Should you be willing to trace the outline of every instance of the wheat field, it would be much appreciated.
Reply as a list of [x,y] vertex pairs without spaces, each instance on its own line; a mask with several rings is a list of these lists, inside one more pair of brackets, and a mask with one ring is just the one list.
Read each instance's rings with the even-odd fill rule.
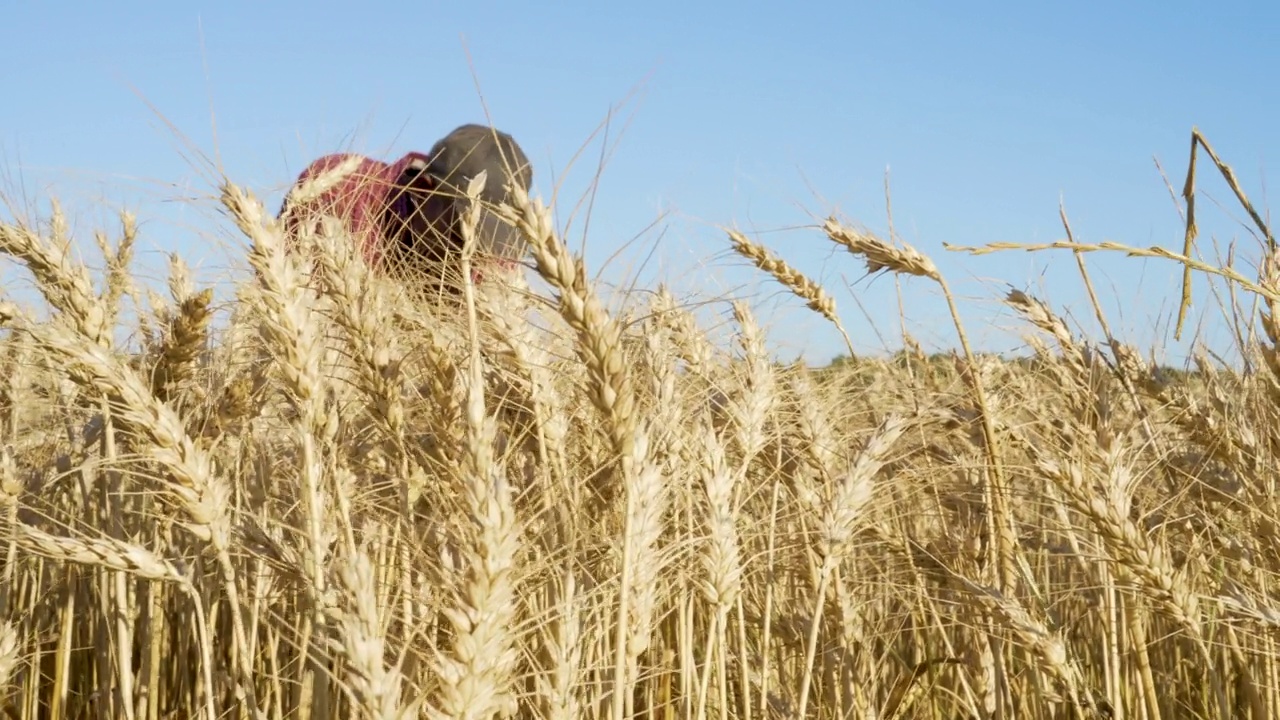
[[[549,208],[523,193],[505,211],[531,243],[531,269],[551,290],[535,294],[525,278],[469,285],[459,306],[425,302],[364,266],[332,223],[288,253],[277,223],[251,193],[227,181],[220,202],[246,243],[252,270],[225,308],[174,257],[166,296],[141,291],[131,268],[137,220],[125,213],[117,242],[98,234],[102,270],[74,258],[68,222],[56,205],[46,222],[0,225],[0,249],[34,278],[45,306],[0,305],[0,436],[0,681],[6,718],[694,718],[1274,718],[1280,710],[1278,456],[1280,452],[1279,276],[1270,262],[1254,280],[1171,252],[1058,243],[1082,262],[1087,250],[1156,254],[1226,279],[1262,300],[1264,336],[1244,347],[1255,372],[1229,372],[1201,355],[1196,373],[1166,374],[1118,337],[1079,338],[1045,300],[1014,291],[1003,300],[1023,319],[1032,359],[1015,363],[973,353],[952,303],[961,346],[941,359],[910,349],[890,359],[858,358],[821,370],[775,360],[746,301],[726,298],[732,342],[722,343],[664,286],[633,293],[611,310],[553,227]],[[831,217],[820,230],[849,260],[951,293],[931,258]],[[739,256],[843,331],[832,296],[766,247],[733,230],[725,240]],[[126,303],[137,309],[130,347],[119,340]]]

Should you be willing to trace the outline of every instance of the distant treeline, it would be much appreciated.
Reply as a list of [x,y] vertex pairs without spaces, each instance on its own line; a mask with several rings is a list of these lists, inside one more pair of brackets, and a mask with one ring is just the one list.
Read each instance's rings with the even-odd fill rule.
[[[888,364],[905,368],[912,366],[917,367],[944,367],[953,365],[955,356],[949,352],[937,352],[926,355],[921,355],[908,350],[901,350],[885,360]],[[1201,371],[1196,368],[1182,368],[1166,365],[1159,365],[1156,374],[1164,381],[1177,383],[1201,376]],[[827,366],[814,368],[818,372],[856,370],[862,361],[840,353],[834,357]],[[1040,369],[1045,361],[1033,354],[1023,356],[999,356],[1000,360],[1011,365],[1020,367],[1033,372]]]

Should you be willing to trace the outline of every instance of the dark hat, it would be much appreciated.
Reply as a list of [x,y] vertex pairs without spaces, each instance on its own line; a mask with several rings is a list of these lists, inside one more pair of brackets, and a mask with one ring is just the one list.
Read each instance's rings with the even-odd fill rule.
[[528,193],[532,185],[532,168],[527,157],[516,141],[507,133],[477,124],[465,124],[458,127],[436,143],[428,154],[430,158],[425,173],[432,178],[433,190],[453,196],[455,217],[462,217],[467,205],[465,193],[469,183],[483,170],[487,176],[485,187],[480,196],[482,207],[477,231],[481,247],[494,254],[511,257],[521,254],[524,244],[517,229],[499,218],[491,206],[511,199],[505,185],[513,179]]

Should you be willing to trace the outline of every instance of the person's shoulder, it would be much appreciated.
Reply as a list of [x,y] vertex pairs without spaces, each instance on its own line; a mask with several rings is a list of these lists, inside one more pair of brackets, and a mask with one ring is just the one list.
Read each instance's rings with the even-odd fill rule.
[[391,174],[397,176],[405,170],[410,169],[421,171],[426,169],[430,165],[431,158],[431,154],[415,151],[409,151],[398,159],[388,165],[390,165]]
[[373,168],[380,168],[385,167],[386,163],[357,153],[345,152],[327,154],[312,160],[302,172],[299,178],[306,178],[314,176],[320,173],[332,171],[351,163],[355,164],[355,169],[361,169],[366,171]]

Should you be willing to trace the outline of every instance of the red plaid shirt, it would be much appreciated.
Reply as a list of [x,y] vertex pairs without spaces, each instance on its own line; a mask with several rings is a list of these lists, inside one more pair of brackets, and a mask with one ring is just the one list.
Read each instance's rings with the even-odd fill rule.
[[[305,209],[309,212],[319,212],[341,219],[359,245],[366,260],[375,267],[383,256],[385,239],[382,234],[382,214],[390,200],[394,211],[403,216],[408,212],[403,201],[391,200],[396,181],[409,166],[416,162],[425,167],[429,159],[424,153],[410,152],[393,163],[389,163],[349,153],[337,153],[324,156],[311,163],[300,175],[295,184],[299,184],[332,170],[353,158],[360,157],[358,167],[338,183],[307,204]],[[297,228],[298,219],[292,212],[285,219],[286,231],[293,233]]]

